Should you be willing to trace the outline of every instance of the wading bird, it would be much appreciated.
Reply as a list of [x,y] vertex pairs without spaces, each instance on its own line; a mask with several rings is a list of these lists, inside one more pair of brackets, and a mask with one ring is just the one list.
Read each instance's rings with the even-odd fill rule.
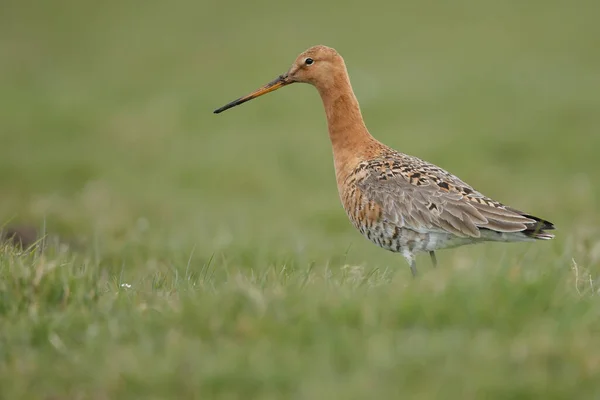
[[415,157],[398,152],[376,140],[367,130],[342,57],[335,49],[324,46],[314,46],[300,54],[287,72],[259,89],[214,111],[218,113],[290,84],[298,82],[311,84],[318,90],[324,106],[333,153],[337,185],[342,204],[352,224],[368,239],[382,248],[402,254],[409,264],[413,276],[417,274],[415,253],[428,251],[435,267],[436,263],[435,250],[488,241],[515,242],[553,239],[553,235],[544,231],[555,229],[552,223],[504,205],[480,193],[457,177],[439,167]]

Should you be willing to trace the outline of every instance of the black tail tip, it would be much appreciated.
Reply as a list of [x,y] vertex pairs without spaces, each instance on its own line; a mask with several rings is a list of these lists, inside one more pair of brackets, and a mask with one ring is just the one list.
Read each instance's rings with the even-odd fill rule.
[[554,239],[555,235],[544,231],[549,230],[554,230],[555,228],[554,224],[550,222],[534,216],[530,215],[523,215],[526,217],[536,221],[530,225],[526,230],[522,232],[529,237],[536,239],[543,240],[547,240]]

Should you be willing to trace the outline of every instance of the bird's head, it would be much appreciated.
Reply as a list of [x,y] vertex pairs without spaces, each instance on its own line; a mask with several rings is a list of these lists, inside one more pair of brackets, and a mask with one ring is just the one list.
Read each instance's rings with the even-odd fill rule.
[[333,83],[336,75],[341,72],[345,73],[346,68],[343,59],[335,49],[322,45],[318,45],[310,48],[300,54],[286,73],[282,74],[272,81],[251,93],[245,96],[233,101],[214,111],[214,113],[219,113],[226,110],[295,82],[308,83],[320,89],[330,87]]

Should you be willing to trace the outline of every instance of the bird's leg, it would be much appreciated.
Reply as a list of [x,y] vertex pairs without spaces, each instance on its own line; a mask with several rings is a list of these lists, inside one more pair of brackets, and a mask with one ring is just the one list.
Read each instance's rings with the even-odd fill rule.
[[430,251],[429,253],[431,258],[432,263],[434,268],[437,267],[437,259],[434,251]]
[[414,259],[410,261],[410,267],[413,278],[415,278],[417,275],[416,263]]
[[415,257],[413,253],[409,251],[403,251],[402,254],[404,256],[410,267],[411,272],[413,277],[416,277],[417,275],[416,262]]

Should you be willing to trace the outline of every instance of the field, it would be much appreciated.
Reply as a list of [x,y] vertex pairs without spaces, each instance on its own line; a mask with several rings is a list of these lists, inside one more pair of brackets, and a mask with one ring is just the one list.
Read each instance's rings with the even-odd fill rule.
[[[0,224],[5,229],[37,230],[40,239],[23,251],[8,244],[0,244],[0,398],[5,399],[367,399],[587,399],[600,397],[600,34],[600,3],[592,0],[475,1],[276,2],[272,0],[217,2],[205,0],[145,1],[4,0],[0,8]],[[417,258],[420,276],[413,280],[403,258],[373,246],[350,226],[338,198],[324,113],[317,92],[308,85],[294,85],[217,116],[211,111],[284,73],[298,53],[315,43],[333,46],[344,56],[370,132],[385,144],[443,166],[491,197],[555,222],[557,238],[550,242],[478,245],[438,252],[439,268],[433,269],[426,254]]]

